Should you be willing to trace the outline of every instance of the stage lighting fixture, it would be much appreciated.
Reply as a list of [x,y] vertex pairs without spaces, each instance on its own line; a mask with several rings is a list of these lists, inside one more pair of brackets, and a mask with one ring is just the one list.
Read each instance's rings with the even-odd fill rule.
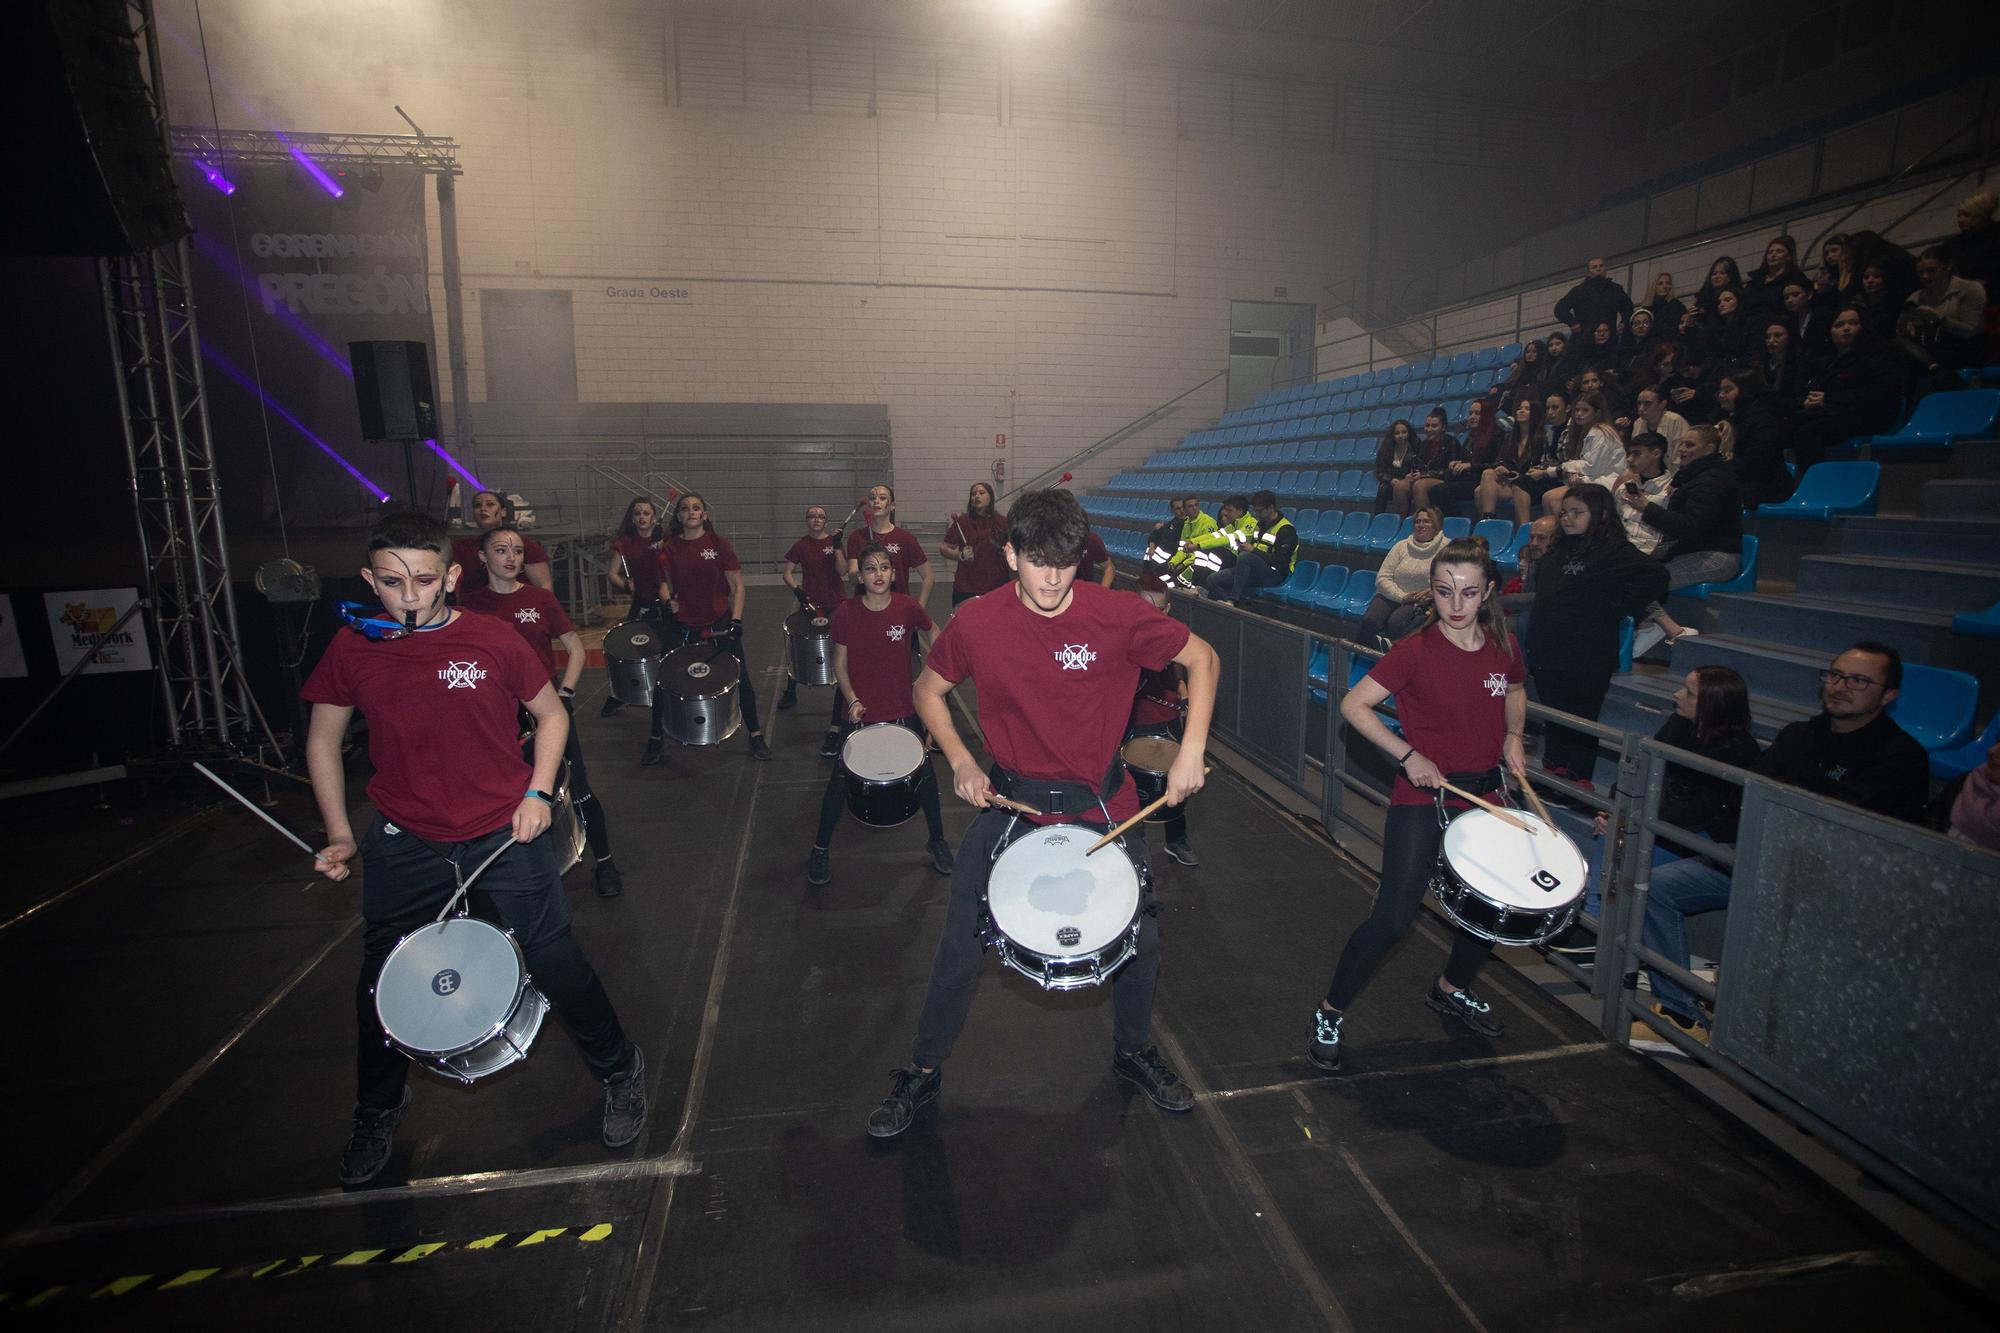
[[209,184],[226,196],[233,195],[237,187],[224,176],[218,168],[204,160],[197,158],[193,163],[202,173]]
[[320,187],[335,198],[341,198],[345,192],[331,176],[283,133],[274,131],[275,136],[287,149],[290,155]]

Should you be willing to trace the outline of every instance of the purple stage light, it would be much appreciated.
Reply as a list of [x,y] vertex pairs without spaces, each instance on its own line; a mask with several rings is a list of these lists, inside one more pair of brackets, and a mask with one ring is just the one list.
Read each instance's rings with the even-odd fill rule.
[[240,386],[257,397],[267,408],[332,459],[380,502],[387,503],[391,498],[389,493],[366,476],[288,410],[262,391],[252,379],[235,366],[212,346],[204,342],[201,349],[205,357]]
[[487,490],[483,483],[458,461],[434,439],[428,439],[423,442],[458,476],[472,485],[477,492]]
[[219,168],[202,159],[196,158],[193,163],[202,173],[210,185],[226,196],[233,195],[236,189],[235,185],[225,177]]
[[282,132],[273,131],[274,136],[285,145],[291,157],[328,193],[335,198],[343,198],[345,191],[335,180]]
[[[280,306],[267,309],[268,313],[306,342],[324,360],[351,380],[353,374],[352,367],[345,355],[305,322],[285,308]],[[206,233],[197,232],[193,239],[196,252],[219,270],[233,274],[253,299],[261,300],[261,294],[253,279],[244,273],[239,258]]]

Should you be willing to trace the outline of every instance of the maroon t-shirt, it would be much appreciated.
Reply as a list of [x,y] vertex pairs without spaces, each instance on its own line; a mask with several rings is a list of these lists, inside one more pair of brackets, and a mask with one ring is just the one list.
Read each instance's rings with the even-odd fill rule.
[[548,686],[548,674],[519,634],[496,617],[460,611],[448,626],[375,643],[354,632],[337,632],[301,693],[305,701],[359,709],[369,720],[369,754],[375,769],[366,793],[390,823],[437,842],[463,842],[506,828],[527,790],[533,769],[521,756],[518,708]]
[[661,545],[659,562],[663,584],[672,592],[678,607],[674,615],[682,625],[704,628],[729,615],[733,599],[725,574],[741,567],[730,543],[705,529],[699,538],[668,537]]
[[[1478,772],[1498,766],[1505,733],[1505,698],[1509,688],[1521,685],[1526,675],[1520,643],[1510,658],[1490,636],[1475,653],[1455,647],[1435,625],[1398,642],[1368,673],[1395,697],[1398,720],[1406,741],[1446,774]],[[1392,805],[1430,805],[1435,794],[1414,787],[1398,773],[1392,794]]]
[[[463,568],[457,588],[461,594],[475,588],[484,587],[488,581],[487,572],[480,558],[481,534],[453,538],[453,560]],[[524,557],[523,571],[529,565],[550,563],[550,556],[546,549],[533,537],[523,533]]]
[[807,602],[824,610],[833,608],[843,600],[845,593],[838,570],[839,540],[838,535],[830,531],[818,539],[809,534],[799,537],[786,552],[783,559],[799,568],[801,590]]
[[894,564],[894,576],[890,591],[904,593],[910,592],[910,570],[928,563],[928,557],[920,543],[908,532],[898,526],[892,526],[888,532],[878,534],[866,526],[847,535],[845,553],[850,564],[858,561],[861,550],[869,544],[881,545],[888,551]]
[[979,595],[1005,584],[1011,577],[1001,546],[1007,535],[997,519],[955,514],[948,519],[944,533],[945,544],[971,549],[972,559],[958,562],[953,581],[954,591],[964,595]]
[[500,616],[512,623],[536,654],[548,676],[553,677],[556,671],[553,643],[575,628],[559,602],[549,590],[522,583],[509,595],[498,594],[488,585],[469,591],[462,600],[465,608],[477,613]]
[[[1188,641],[1191,631],[1132,593],[1110,590],[1080,580],[1074,584],[1070,604],[1056,617],[1044,617],[1025,607],[1014,589],[1003,589],[964,603],[932,647],[927,666],[952,683],[973,680],[977,693],[977,714],[989,751],[1002,767],[1025,778],[1099,787],[1122,742],[1142,671],[1163,669]],[[1128,817],[1139,809],[1133,786],[1127,781],[1109,806],[1114,820]]]
[[622,573],[631,586],[634,598],[643,603],[659,599],[660,580],[658,549],[664,538],[663,530],[655,529],[650,536],[644,537],[634,534],[615,537],[611,547],[622,562]]
[[860,596],[843,601],[834,612],[830,633],[834,642],[847,648],[847,671],[856,696],[867,709],[864,722],[888,722],[914,715],[912,657],[917,631],[935,628],[925,609],[912,596],[891,592],[888,606],[880,612],[869,610]]
[[1097,582],[1100,563],[1109,561],[1110,557],[1102,538],[1094,531],[1089,531],[1079,560],[1077,578],[1083,581]]
[[1177,720],[1183,715],[1183,704],[1178,691],[1180,673],[1177,665],[1171,664],[1160,670],[1142,672],[1129,723],[1130,727],[1155,727],[1162,723]]

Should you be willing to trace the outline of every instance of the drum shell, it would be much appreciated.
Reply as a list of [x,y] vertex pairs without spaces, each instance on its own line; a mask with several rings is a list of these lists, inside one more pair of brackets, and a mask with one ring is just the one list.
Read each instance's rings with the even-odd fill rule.
[[[1483,890],[1469,874],[1453,866],[1450,837],[1442,837],[1430,888],[1443,911],[1460,927],[1476,937],[1499,944],[1527,947],[1542,943],[1568,927],[1581,907],[1588,876],[1583,858],[1558,830],[1543,830],[1544,838],[1554,833],[1564,854],[1554,862],[1574,877],[1566,897],[1535,906],[1506,900],[1497,887],[1493,893]],[[1455,820],[1487,818],[1474,810],[1458,815]],[[1540,823],[1532,816],[1516,811],[1513,816],[1533,824]]]
[[[1174,742],[1177,750],[1179,738],[1167,724],[1156,730],[1142,730],[1129,735],[1120,752],[1121,760],[1134,784],[1140,806],[1145,807],[1166,794],[1167,787],[1167,772],[1134,759],[1130,752],[1133,742],[1143,740],[1165,740]],[[1164,824],[1180,807],[1166,806],[1147,816],[1144,822],[1152,824]]]
[[[934,776],[926,753],[922,753],[917,766],[908,773],[889,779],[866,778],[855,773],[846,761],[843,742],[842,774],[845,786],[847,808],[857,821],[875,827],[887,828],[902,825],[921,809],[922,784]],[[849,740],[874,728],[893,726],[909,731],[896,723],[879,723],[850,732]]]
[[[663,704],[665,732],[682,745],[697,747],[719,745],[733,736],[742,723],[738,693],[740,673],[736,659],[724,648],[714,645],[694,645],[676,650],[663,661],[659,694]],[[674,669],[676,664],[691,658],[721,669],[726,662],[725,682],[711,689],[694,688],[683,673]]]
[[[457,917],[410,932],[386,958],[374,990],[375,1011],[389,1042],[419,1064],[467,1083],[525,1058],[548,1010],[548,1001],[531,984],[524,957],[511,934],[476,918]],[[480,1005],[485,1011],[453,1016],[471,1035],[447,1042],[419,1035],[431,1014],[423,1005]],[[478,985],[450,992],[437,991],[434,978],[457,966],[478,974]],[[495,955],[511,958],[512,967],[496,990],[490,969]],[[435,999],[421,1000],[427,978]]]
[[[657,627],[642,619],[623,622],[607,633],[603,647],[606,663],[609,692],[614,699],[631,706],[650,707],[657,682],[662,653],[644,648],[664,648],[664,642]],[[632,637],[643,637],[643,643],[635,645],[627,641]]]
[[575,809],[573,794],[570,788],[570,770],[567,759],[560,766],[549,834],[554,838],[559,876],[581,862],[586,844],[586,831],[582,819]]
[[[1131,857],[1122,841],[1107,847],[1097,855],[1118,854],[1133,866],[1139,884],[1130,921],[1105,943],[1093,948],[1080,948],[1073,952],[1050,953],[1035,949],[1009,936],[1003,924],[991,913],[989,899],[987,916],[988,936],[1004,966],[1023,975],[1045,990],[1064,991],[1098,986],[1111,979],[1117,970],[1136,956],[1150,882],[1146,864]],[[1001,874],[1010,846],[997,855],[990,874]],[[1097,835],[1087,828],[1077,828],[1077,832],[1094,842]]]
[[837,684],[833,663],[833,643],[830,636],[830,616],[802,608],[786,618],[785,627],[787,635],[788,663],[792,679],[800,684],[818,686]]

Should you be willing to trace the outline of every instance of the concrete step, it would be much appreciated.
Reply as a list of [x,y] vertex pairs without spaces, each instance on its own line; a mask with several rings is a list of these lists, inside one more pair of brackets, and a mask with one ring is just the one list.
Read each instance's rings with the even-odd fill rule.
[[1893,645],[1910,660],[1938,664],[1950,653],[1951,617],[1949,613],[1857,604],[1846,601],[1785,594],[1718,594],[1709,600],[1720,633],[1742,639],[1766,641],[1831,655],[1859,640],[1871,639]]
[[1707,665],[1727,666],[1737,671],[1749,684],[1754,701],[1765,701],[1812,711],[1818,710],[1820,690],[1819,672],[1828,665],[1828,653],[1773,640],[1744,638],[1729,634],[1717,633],[1681,639],[1672,649],[1668,675],[1676,681],[1688,671]]
[[1856,555],[1812,555],[1800,559],[1796,580],[1800,596],[1894,608],[1957,612],[1982,610],[2000,599],[2000,565],[1899,559]]
[[2000,508],[1984,516],[1943,517],[1861,516],[1834,519],[1830,553],[1922,560],[1964,561],[1970,555],[1986,555],[2000,551]]
[[2000,476],[1959,477],[1931,480],[1922,485],[1917,504],[1917,514],[1927,517],[1969,517],[1991,519],[2000,516]]

